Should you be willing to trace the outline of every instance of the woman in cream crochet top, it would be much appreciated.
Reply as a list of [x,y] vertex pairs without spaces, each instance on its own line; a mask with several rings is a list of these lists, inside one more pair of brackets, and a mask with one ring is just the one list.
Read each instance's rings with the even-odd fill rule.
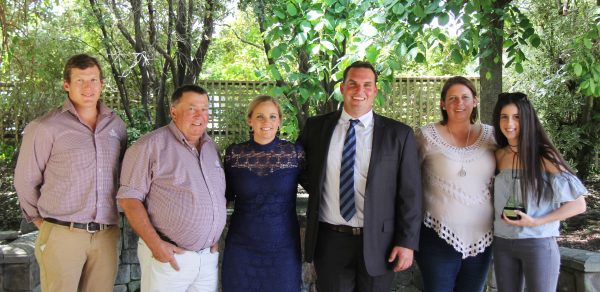
[[423,181],[424,209],[424,221],[421,229],[420,244],[416,259],[423,276],[424,291],[482,291],[491,259],[491,253],[493,210],[490,187],[494,174],[495,166],[494,151],[496,147],[492,126],[476,123],[478,102],[476,90],[472,82],[463,77],[457,76],[449,79],[442,88],[440,105],[443,120],[437,123],[426,125],[417,131]]

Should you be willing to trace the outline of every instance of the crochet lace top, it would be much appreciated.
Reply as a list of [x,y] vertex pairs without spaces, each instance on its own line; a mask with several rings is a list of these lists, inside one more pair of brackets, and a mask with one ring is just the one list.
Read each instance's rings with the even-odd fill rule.
[[[435,231],[440,237],[462,254],[463,259],[481,253],[492,241],[493,210],[492,199],[490,190],[494,175],[495,167],[494,151],[496,147],[492,127],[488,125],[481,125],[482,129],[476,142],[466,147],[456,147],[445,141],[435,124],[429,124],[416,131],[422,170],[424,203],[425,212],[424,217],[424,224]],[[465,173],[461,173],[463,168]]]

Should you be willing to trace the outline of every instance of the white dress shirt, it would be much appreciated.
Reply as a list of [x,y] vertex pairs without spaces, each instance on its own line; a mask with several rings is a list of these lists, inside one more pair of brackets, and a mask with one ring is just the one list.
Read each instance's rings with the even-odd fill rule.
[[321,197],[319,220],[328,223],[336,225],[345,225],[355,227],[363,227],[364,217],[364,211],[365,191],[373,141],[373,110],[358,118],[359,122],[355,125],[356,145],[356,153],[354,169],[354,184],[356,213],[350,221],[346,221],[341,215],[339,197],[341,160],[346,133],[350,124],[349,120],[353,118],[343,110],[333,132],[328,152],[326,166],[326,171],[323,196]]

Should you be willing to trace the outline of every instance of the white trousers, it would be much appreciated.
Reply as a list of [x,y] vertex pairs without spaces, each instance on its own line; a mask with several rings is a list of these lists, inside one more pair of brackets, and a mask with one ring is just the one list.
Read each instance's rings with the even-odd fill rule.
[[190,251],[186,251],[182,254],[175,254],[175,258],[181,270],[179,271],[174,270],[169,263],[162,263],[152,257],[152,252],[140,237],[138,244],[138,257],[140,262],[141,274],[141,292],[213,292],[217,291],[218,283],[218,268],[219,252],[211,253],[209,247],[198,252]]

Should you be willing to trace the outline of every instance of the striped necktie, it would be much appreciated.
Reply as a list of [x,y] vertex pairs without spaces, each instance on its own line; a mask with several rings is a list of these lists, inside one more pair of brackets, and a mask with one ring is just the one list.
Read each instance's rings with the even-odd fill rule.
[[356,146],[355,125],[360,121],[356,119],[350,119],[350,125],[347,131],[344,143],[340,171],[340,212],[343,218],[348,221],[353,217],[356,212],[355,203],[354,180],[354,170]]

